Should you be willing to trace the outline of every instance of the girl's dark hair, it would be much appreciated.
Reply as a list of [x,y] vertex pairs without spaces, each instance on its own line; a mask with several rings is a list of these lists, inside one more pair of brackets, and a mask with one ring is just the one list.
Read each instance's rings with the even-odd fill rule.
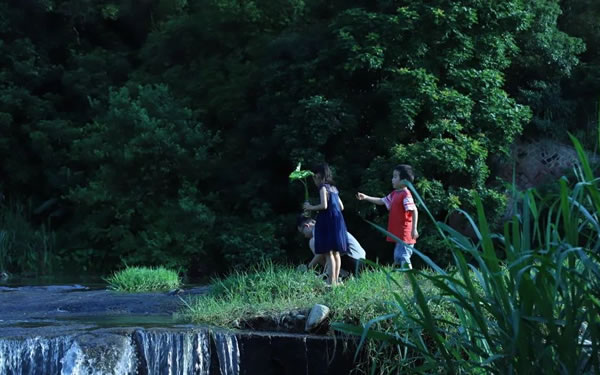
[[326,162],[321,164],[316,165],[310,170],[315,174],[319,174],[322,178],[322,183],[327,184],[329,184],[333,185],[334,183],[331,170]]
[[408,180],[411,184],[414,180],[414,174],[411,166],[406,164],[399,164],[401,165],[397,165],[394,169],[394,171],[398,171],[400,179]]

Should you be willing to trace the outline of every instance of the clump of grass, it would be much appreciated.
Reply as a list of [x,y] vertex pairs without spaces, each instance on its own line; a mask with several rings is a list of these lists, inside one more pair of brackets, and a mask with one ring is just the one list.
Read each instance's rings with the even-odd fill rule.
[[292,268],[275,265],[269,262],[264,262],[245,272],[236,272],[223,279],[214,279],[211,285],[211,292],[207,295],[197,297],[188,301],[187,310],[182,313],[193,321],[199,323],[204,323],[231,328],[236,326],[236,322],[243,321],[254,317],[275,314],[286,311],[304,308],[315,302],[318,295],[324,292],[325,286],[314,274],[298,272]]
[[181,281],[176,271],[170,270],[163,267],[150,268],[148,267],[128,267],[123,270],[116,272],[105,280],[109,283],[109,289],[127,292],[139,292],[166,291],[175,289],[181,286]]

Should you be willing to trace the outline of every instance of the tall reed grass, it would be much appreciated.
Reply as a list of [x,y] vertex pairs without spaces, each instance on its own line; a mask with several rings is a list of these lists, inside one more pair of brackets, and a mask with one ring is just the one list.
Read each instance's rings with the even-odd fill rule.
[[29,212],[32,210],[21,204],[10,204],[6,205],[2,204],[0,207],[0,271],[7,271],[16,273],[39,274],[47,274],[52,272],[54,257],[55,259],[54,249],[55,239],[53,233],[50,232],[44,224],[39,227],[35,227],[31,222]]
[[[600,224],[599,220],[600,200],[599,178],[595,177],[586,154],[577,139],[571,137],[581,163],[575,167],[576,182],[564,177],[560,179],[555,193],[540,194],[534,189],[514,193],[515,214],[504,226],[502,233],[492,233],[479,197],[475,197],[476,217],[459,210],[471,224],[476,238],[465,236],[442,222],[436,222],[412,186],[411,190],[432,219],[443,238],[452,244],[453,272],[442,269],[419,250],[414,251],[436,272],[410,271],[404,272],[414,293],[409,300],[395,292],[391,305],[395,306],[395,312],[376,318],[371,322],[389,321],[394,329],[383,331],[372,329],[371,324],[361,325],[335,324],[337,330],[362,336],[363,341],[387,344],[388,351],[380,351],[379,368],[372,368],[372,374],[385,369],[385,373],[543,374],[600,374],[599,354],[600,320]],[[455,319],[438,316],[431,308],[442,301],[448,303]],[[424,293],[418,278],[432,282],[438,293]],[[396,348],[394,355],[390,356],[389,348]],[[391,282],[397,284],[398,280],[390,277]],[[382,228],[373,224],[380,231],[387,232]]]

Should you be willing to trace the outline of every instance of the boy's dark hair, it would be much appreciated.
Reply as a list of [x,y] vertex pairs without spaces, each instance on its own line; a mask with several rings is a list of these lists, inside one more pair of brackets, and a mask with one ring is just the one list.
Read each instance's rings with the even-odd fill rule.
[[307,222],[311,220],[314,220],[309,216],[307,216],[302,213],[297,215],[296,224],[297,222],[297,228],[301,227],[302,226]]
[[401,164],[396,166],[393,170],[398,172],[399,174],[400,179],[406,180],[412,183],[414,180],[414,174],[413,170],[411,166],[406,164]]
[[328,164],[327,163],[323,163],[313,166],[311,169],[312,172],[321,176],[324,184],[334,184],[334,180],[333,179],[331,170]]

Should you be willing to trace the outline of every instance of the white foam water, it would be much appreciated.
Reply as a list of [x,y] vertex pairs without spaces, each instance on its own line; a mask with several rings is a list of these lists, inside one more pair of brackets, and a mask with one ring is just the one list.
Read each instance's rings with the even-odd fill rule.
[[49,338],[38,337],[28,338],[21,340],[0,339],[0,374],[13,375],[60,374],[62,366],[61,360],[72,344],[73,338],[69,336]]
[[136,338],[141,350],[140,370],[144,373],[160,375],[164,374],[173,375],[208,375],[210,372],[210,337],[208,332],[202,331],[176,332],[168,330],[149,330],[151,331],[138,330],[136,333]]
[[213,342],[219,366],[212,366],[213,372],[218,371],[223,375],[240,375],[240,355],[236,335],[226,332],[213,332],[206,330],[175,331],[166,329],[143,330],[139,328],[133,335],[108,333],[87,333],[74,336],[65,336],[53,338],[36,337],[23,339],[0,339],[0,375],[131,375],[135,374],[160,375],[210,375],[211,367],[211,346]]
[[228,333],[218,332],[213,333],[213,337],[217,350],[220,365],[221,375],[238,375],[240,366],[239,355],[239,349],[236,336]]

